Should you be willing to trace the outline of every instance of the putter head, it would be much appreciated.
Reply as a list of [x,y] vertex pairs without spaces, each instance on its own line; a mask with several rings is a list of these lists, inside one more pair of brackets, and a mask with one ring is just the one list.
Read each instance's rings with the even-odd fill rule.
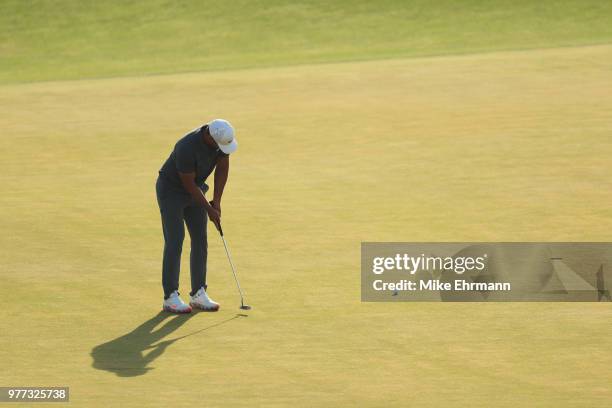
[[251,306],[247,305],[241,304],[240,309],[245,310],[251,310]]

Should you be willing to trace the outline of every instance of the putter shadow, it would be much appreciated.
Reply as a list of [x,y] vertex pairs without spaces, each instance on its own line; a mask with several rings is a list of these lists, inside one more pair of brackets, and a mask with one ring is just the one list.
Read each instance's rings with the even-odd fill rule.
[[[199,313],[176,315],[161,311],[157,314],[128,333],[108,342],[95,346],[90,353],[93,360],[92,367],[99,370],[108,371],[122,377],[131,377],[143,375],[153,368],[148,366],[166,351],[168,346],[181,339],[224,324],[239,317],[238,315],[232,317],[208,326],[189,334],[169,340],[162,340],[178,329],[190,319]],[[162,322],[163,326],[156,329]]]

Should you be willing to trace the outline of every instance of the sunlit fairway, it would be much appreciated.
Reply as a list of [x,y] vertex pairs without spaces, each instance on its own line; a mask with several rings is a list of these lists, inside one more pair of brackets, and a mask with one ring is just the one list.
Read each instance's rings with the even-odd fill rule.
[[44,1],[3,0],[0,4],[0,83],[120,76],[127,76],[329,62],[492,51],[507,49],[529,49],[558,46],[577,46],[606,43],[612,39],[612,2],[597,0],[461,0],[345,0],[275,0],[253,1],[185,0],[170,2],[163,0],[132,1],[106,0],[85,3],[78,0]]
[[[597,45],[449,56],[379,60],[152,76],[5,84],[0,87],[0,262],[2,322],[0,341],[0,385],[71,386],[71,406],[95,407],[192,406],[493,406],[512,407],[605,406],[612,398],[609,373],[612,366],[612,309],[606,303],[486,304],[410,303],[360,303],[360,241],[609,241],[612,227],[612,162],[612,45]],[[243,313],[218,234],[209,227],[209,290],[221,304],[221,312],[174,316],[160,313],[162,235],[154,188],[157,172],[178,137],[213,116],[233,120],[241,146],[231,161],[231,173],[223,204],[224,229],[252,312]],[[181,283],[184,295],[189,291],[188,243],[186,239]]]

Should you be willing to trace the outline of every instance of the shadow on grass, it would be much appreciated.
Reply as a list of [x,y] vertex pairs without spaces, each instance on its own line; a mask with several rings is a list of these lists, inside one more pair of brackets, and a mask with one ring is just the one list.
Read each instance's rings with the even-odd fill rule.
[[[91,354],[93,360],[92,367],[97,369],[111,372],[122,377],[132,377],[146,374],[151,368],[147,366],[165,352],[167,347],[179,340],[221,325],[245,315],[236,315],[186,335],[169,340],[162,340],[175,331],[198,313],[175,315],[162,311],[126,334],[110,341],[96,346],[92,349]],[[162,322],[163,326],[156,329]]]

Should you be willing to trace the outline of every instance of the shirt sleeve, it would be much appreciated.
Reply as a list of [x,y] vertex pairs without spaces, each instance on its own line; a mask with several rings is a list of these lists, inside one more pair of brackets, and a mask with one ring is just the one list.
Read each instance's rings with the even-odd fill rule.
[[181,173],[190,173],[195,172],[195,157],[193,152],[186,144],[178,143],[175,148],[175,156],[176,166],[177,170]]

